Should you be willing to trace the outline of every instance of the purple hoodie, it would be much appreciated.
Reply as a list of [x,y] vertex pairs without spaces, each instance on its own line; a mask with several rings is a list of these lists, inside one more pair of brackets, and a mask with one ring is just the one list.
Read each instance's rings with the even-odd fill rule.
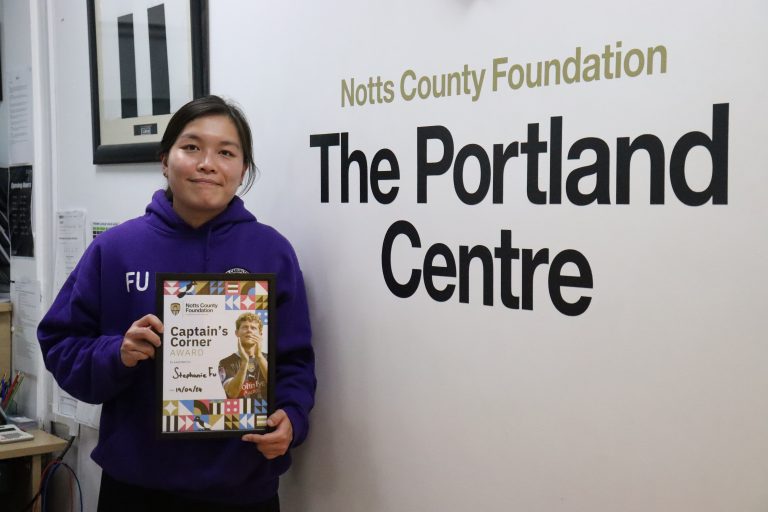
[[287,240],[271,227],[259,223],[236,196],[223,213],[195,230],[178,216],[162,190],[155,193],[145,215],[126,222],[98,236],[88,248],[37,329],[45,363],[63,390],[87,403],[103,403],[98,443],[91,456],[111,477],[130,484],[182,493],[201,499],[247,505],[264,501],[276,495],[279,477],[291,464],[290,454],[267,461],[254,445],[236,438],[221,440],[156,440],[155,410],[157,406],[154,360],[141,361],[133,368],[124,367],[119,356],[124,334],[133,322],[155,310],[155,276],[156,272],[223,273],[229,270],[276,274],[277,302],[276,407],[286,410],[293,428],[293,447],[304,441],[308,432],[308,415],[314,403],[315,377],[310,325],[303,279],[295,253]]

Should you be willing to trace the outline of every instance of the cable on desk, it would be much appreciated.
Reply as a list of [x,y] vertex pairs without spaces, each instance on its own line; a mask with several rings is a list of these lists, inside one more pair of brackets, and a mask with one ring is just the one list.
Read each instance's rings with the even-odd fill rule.
[[72,499],[73,497],[73,489],[71,484],[72,478],[77,483],[78,491],[80,498],[80,511],[83,511],[82,493],[79,480],[76,474],[69,465],[63,462],[63,460],[77,436],[70,436],[67,444],[61,454],[49,463],[42,472],[40,488],[31,500],[22,508],[20,512],[27,512],[37,504],[38,500],[42,496],[40,511],[46,512],[46,498],[49,482],[52,476],[59,467],[64,467],[70,472],[70,509],[73,509]]
[[69,471],[70,477],[70,497],[69,501],[70,505],[70,510],[74,510],[72,480],[77,483],[78,493],[80,500],[80,511],[83,511],[82,491],[80,485],[79,479],[73,469],[67,464],[59,460],[60,461],[54,461],[45,469],[49,472],[44,472],[43,480],[41,483],[41,488],[38,494],[42,496],[41,503],[41,511],[44,512],[47,510],[47,499],[48,485],[58,468],[63,467]]

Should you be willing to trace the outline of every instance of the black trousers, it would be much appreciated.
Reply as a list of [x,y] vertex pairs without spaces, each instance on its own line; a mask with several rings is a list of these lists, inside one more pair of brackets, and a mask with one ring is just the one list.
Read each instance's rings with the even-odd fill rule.
[[98,512],[233,512],[279,512],[280,508],[278,496],[259,504],[247,506],[238,506],[191,499],[185,496],[159,490],[145,488],[124,483],[114,479],[102,471],[101,484],[98,503]]

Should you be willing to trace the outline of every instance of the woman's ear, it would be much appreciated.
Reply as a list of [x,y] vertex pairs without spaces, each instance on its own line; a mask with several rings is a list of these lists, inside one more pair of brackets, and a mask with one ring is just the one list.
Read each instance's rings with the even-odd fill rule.
[[168,154],[162,154],[160,158],[162,168],[163,176],[167,178],[168,176],[167,155]]

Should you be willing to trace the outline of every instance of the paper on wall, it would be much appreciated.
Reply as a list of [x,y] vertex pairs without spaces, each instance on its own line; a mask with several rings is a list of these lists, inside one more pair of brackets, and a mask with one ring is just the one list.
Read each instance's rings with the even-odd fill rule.
[[31,68],[27,66],[14,69],[10,71],[7,80],[7,88],[9,100],[9,151],[10,165],[31,163],[33,158],[32,131],[32,103]]
[[38,362],[41,358],[36,335],[36,329],[41,317],[41,286],[39,281],[25,280],[21,280],[13,282],[12,298],[13,306],[13,331],[12,335],[13,345],[13,365],[16,370],[22,371],[29,375],[37,376],[39,372]]
[[55,261],[55,285],[54,294],[58,292],[79,261],[85,249],[85,212],[82,210],[58,211],[57,214]]

